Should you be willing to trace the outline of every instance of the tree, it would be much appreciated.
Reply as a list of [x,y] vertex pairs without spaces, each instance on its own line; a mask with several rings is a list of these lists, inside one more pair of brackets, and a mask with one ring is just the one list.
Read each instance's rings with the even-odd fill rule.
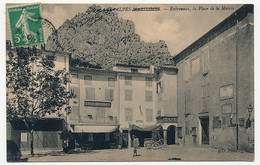
[[23,121],[26,127],[26,130],[30,133],[31,137],[30,143],[31,149],[31,155],[34,155],[33,142],[33,136],[34,128],[36,121],[44,117],[48,114],[55,114],[59,116],[59,117],[64,116],[63,110],[67,111],[71,108],[68,106],[69,100],[72,96],[71,93],[66,90],[67,83],[69,83],[68,74],[65,70],[54,70],[55,53],[45,52],[37,50],[35,47],[31,47],[27,48],[16,48],[16,50],[12,50],[8,53],[7,57],[6,66],[7,74],[6,72],[7,88],[7,120],[12,121]]

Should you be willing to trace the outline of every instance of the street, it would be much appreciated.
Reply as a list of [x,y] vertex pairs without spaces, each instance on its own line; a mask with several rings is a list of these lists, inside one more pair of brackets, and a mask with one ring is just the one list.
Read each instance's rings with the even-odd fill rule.
[[77,162],[84,161],[82,162],[91,161],[254,161],[254,153],[238,152],[227,152],[229,151],[222,152],[218,152],[218,150],[207,147],[181,147],[177,145],[172,145],[170,146],[165,146],[160,149],[154,149],[138,148],[138,156],[133,157],[133,149],[116,149],[96,150],[90,151],[83,153],[78,153],[66,154],[61,152],[57,152],[54,154],[36,155],[33,157],[29,157],[28,162]]

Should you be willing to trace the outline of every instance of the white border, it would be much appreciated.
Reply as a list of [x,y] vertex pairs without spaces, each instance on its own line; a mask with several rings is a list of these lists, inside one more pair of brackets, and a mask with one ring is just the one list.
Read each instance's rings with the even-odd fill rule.
[[[5,53],[6,51],[5,47],[6,39],[6,20],[5,3],[33,3],[37,2],[44,3],[88,3],[90,4],[97,3],[116,4],[114,3],[125,4],[159,4],[196,4],[194,3],[203,4],[254,4],[254,8],[255,40],[254,45],[255,53],[254,51],[255,62],[255,66],[254,70],[255,76],[255,108],[254,106],[255,114],[255,162],[123,162],[125,163],[119,162],[115,164],[153,164],[200,164],[208,164],[212,165],[219,164],[235,164],[239,165],[252,164],[260,164],[259,151],[259,124],[260,122],[258,121],[260,113],[258,111],[260,103],[259,102],[259,91],[258,87],[260,83],[260,78],[258,73],[260,73],[260,58],[258,54],[260,49],[259,36],[259,20],[260,1],[254,0],[203,0],[205,1],[199,0],[173,0],[175,1],[167,0],[160,0],[162,1],[154,0],[142,0],[144,1],[136,0],[126,0],[128,1],[118,0],[107,1],[101,0],[74,0],[76,1],[68,0],[35,0],[37,1],[29,0],[18,0],[20,1],[12,0],[1,0],[0,5],[0,16],[1,24],[0,29],[1,43],[0,48],[1,52],[0,61],[0,103],[1,107],[0,114],[1,118],[0,122],[1,138],[0,144],[1,148],[0,149],[1,153],[0,160],[0,164],[7,164],[6,160],[6,122],[5,118],[6,114],[5,111],[6,99],[5,101],[6,93],[6,85],[5,76],[6,72],[5,65],[6,57]],[[116,162],[109,162],[105,163],[99,162],[100,163],[88,162],[73,163],[69,162],[63,162],[59,163],[29,163],[33,165],[36,164],[73,164],[103,164],[112,165]],[[27,163],[18,163],[21,164],[29,164]],[[9,164],[13,163],[8,163]]]

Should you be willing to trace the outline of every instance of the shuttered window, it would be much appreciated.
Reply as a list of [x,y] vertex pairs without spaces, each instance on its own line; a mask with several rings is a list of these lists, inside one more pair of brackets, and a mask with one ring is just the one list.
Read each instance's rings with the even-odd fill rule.
[[108,79],[108,86],[111,87],[115,87],[115,78],[111,78],[113,77],[109,78]]
[[78,99],[79,97],[78,96],[79,92],[78,91],[78,87],[71,87],[70,90],[73,95],[74,98]]
[[185,108],[185,114],[190,114],[191,110],[191,101],[190,94],[190,90],[186,91],[184,94]]
[[125,108],[125,120],[126,122],[130,122],[133,121],[133,112],[132,108]]
[[114,90],[112,89],[105,89],[105,100],[108,101],[112,101],[114,98]]
[[152,122],[153,120],[153,110],[151,109],[146,109],[146,121],[148,122]]
[[146,77],[146,87],[152,87],[152,78],[150,77]]
[[92,85],[92,76],[86,75],[84,75],[84,84],[87,85]]
[[95,100],[95,88],[86,88],[86,99],[89,100]]
[[71,83],[73,84],[77,84],[78,82],[78,75],[76,74],[71,74]]
[[185,62],[184,69],[184,81],[187,81],[185,82],[189,81],[190,77],[191,68],[190,70],[191,66],[190,68],[190,59],[188,59],[183,62]]
[[132,90],[125,90],[125,101],[131,101],[132,99],[132,94],[133,94]]
[[153,100],[152,95],[152,91],[145,91],[145,95],[146,99],[147,102],[151,102]]
[[132,83],[132,77],[130,76],[125,76],[125,85],[130,85],[131,87]]
[[202,51],[202,70],[203,74],[207,73],[208,72],[209,64],[209,51],[207,48],[206,50]]

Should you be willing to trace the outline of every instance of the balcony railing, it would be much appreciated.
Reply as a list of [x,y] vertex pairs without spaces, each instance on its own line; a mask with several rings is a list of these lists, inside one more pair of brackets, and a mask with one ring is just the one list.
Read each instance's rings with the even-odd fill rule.
[[113,125],[118,124],[118,122],[117,117],[110,116],[108,117],[98,117],[89,115],[87,116],[80,116],[79,123],[94,124],[98,124]]
[[177,117],[167,116],[158,116],[156,117],[157,123],[177,123]]

